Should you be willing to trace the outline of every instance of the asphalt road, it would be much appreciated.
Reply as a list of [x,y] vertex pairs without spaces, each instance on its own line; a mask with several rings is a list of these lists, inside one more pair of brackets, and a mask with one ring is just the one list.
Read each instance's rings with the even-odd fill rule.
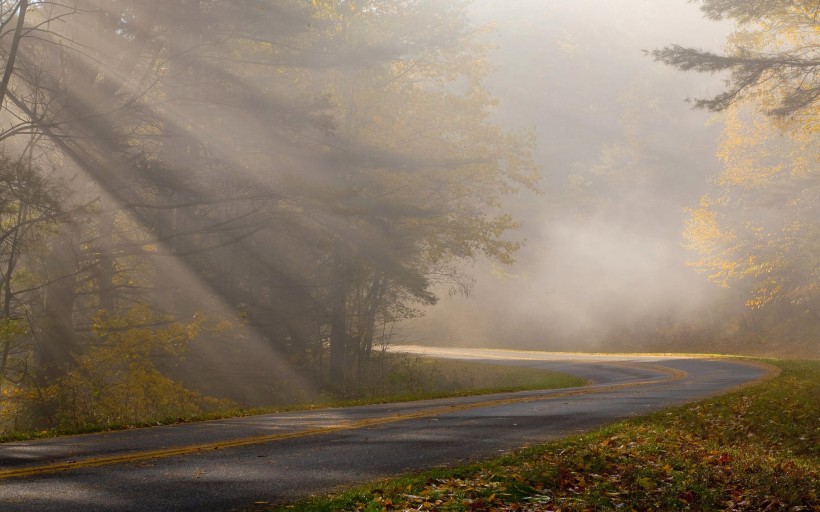
[[289,413],[24,442],[0,444],[0,512],[81,511],[226,511],[252,509],[255,502],[286,502],[354,483],[487,457],[522,446],[584,431],[616,420],[713,395],[766,376],[767,369],[737,361],[670,357],[596,356],[481,350],[433,350],[404,346],[407,351],[511,365],[545,368],[575,374],[591,381],[586,387],[538,392],[525,392]]

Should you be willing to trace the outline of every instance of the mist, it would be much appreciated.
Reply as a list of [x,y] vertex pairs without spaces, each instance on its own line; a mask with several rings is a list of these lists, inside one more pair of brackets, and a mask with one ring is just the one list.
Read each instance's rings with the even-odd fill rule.
[[694,207],[722,166],[716,156],[719,133],[714,114],[693,109],[687,98],[709,96],[720,90],[724,76],[688,74],[661,65],[646,56],[645,51],[675,43],[719,52],[734,25],[705,20],[697,5],[680,2],[518,2],[502,6],[492,2],[478,2],[472,11],[477,21],[495,24],[495,72],[489,79],[490,88],[500,101],[496,115],[507,125],[534,128],[538,135],[537,161],[542,171],[543,195],[518,195],[508,204],[524,225],[514,234],[527,240],[514,265],[505,266],[476,262],[474,287],[469,295],[452,294],[408,326],[407,340],[426,343],[587,350],[658,348],[688,350],[698,345],[675,347],[666,340],[615,340],[618,333],[631,328],[693,324],[725,298],[725,293],[686,263],[697,257],[683,245],[685,210]]
[[[348,397],[385,384],[371,381],[385,362],[385,346],[407,343],[558,350],[817,354],[820,266],[817,261],[816,97],[788,58],[792,47],[772,24],[773,35],[731,22],[775,13],[724,11],[725,3],[672,0],[565,1],[415,0],[241,0],[234,1],[78,0],[55,2],[0,0],[0,269],[0,424],[46,429],[196,415],[231,405],[271,405],[330,395]],[[723,54],[760,55],[756,40],[781,45],[782,59],[725,60]],[[749,63],[768,66],[767,81]]]

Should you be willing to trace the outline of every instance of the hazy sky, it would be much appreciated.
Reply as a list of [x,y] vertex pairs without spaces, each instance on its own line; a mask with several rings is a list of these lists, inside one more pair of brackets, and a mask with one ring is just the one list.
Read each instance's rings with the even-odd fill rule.
[[714,155],[720,128],[708,113],[692,110],[684,99],[714,94],[721,89],[720,77],[680,73],[656,63],[642,52],[673,43],[719,51],[732,27],[703,19],[697,5],[681,0],[518,0],[506,2],[479,0],[473,8],[476,22],[493,24],[497,70],[487,84],[500,100],[498,118],[508,126],[538,131],[537,157],[543,172],[544,196],[513,196],[509,206],[525,224],[519,235],[528,241],[515,266],[502,268],[478,261],[474,291],[471,297],[446,297],[421,320],[411,322],[406,338],[413,341],[527,346],[534,348],[557,348],[587,340],[595,345],[620,326],[660,317],[673,320],[697,313],[717,290],[685,264],[689,257],[681,236],[686,207],[693,207],[720,166]]

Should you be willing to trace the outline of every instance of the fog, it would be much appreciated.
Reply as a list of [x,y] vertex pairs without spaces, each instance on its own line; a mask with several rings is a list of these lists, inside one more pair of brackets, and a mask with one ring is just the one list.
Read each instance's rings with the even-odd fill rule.
[[537,159],[543,174],[543,196],[517,196],[509,204],[524,224],[517,234],[527,240],[514,265],[505,268],[478,261],[472,294],[450,296],[409,327],[409,340],[437,343],[492,346],[503,345],[545,349],[606,349],[613,332],[646,320],[680,323],[696,318],[711,308],[719,290],[686,264],[695,256],[683,246],[684,209],[694,207],[721,165],[715,156],[719,131],[711,113],[693,109],[687,98],[711,95],[720,90],[724,77],[684,73],[665,67],[645,55],[644,51],[676,43],[719,52],[733,25],[705,20],[697,5],[677,1],[552,2],[522,1],[502,6],[491,1],[477,4],[474,13],[475,19],[496,24],[497,64],[489,85],[499,99],[498,116],[504,123],[537,129],[538,137]]
[[[796,68],[813,65],[815,19],[762,3],[668,0],[569,1],[411,0],[214,0],[66,0],[59,2],[0,0],[0,338],[0,424],[48,428],[104,421],[128,423],[155,417],[182,417],[219,407],[208,395],[254,405],[297,401],[327,393],[349,397],[371,387],[389,344],[415,343],[569,350],[817,354],[820,266],[817,262],[817,100],[820,90]],[[784,52],[761,57],[757,46]],[[731,18],[749,21],[738,34]],[[724,53],[758,58],[724,59]]]

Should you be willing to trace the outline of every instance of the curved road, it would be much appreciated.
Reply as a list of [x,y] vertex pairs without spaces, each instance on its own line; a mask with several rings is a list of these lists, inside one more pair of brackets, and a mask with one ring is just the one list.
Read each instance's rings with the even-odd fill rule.
[[624,418],[720,393],[767,376],[766,368],[731,360],[636,356],[591,356],[470,349],[434,349],[406,346],[397,350],[437,356],[550,369],[574,374],[589,380],[589,386],[560,390],[524,392],[279,414],[24,442],[0,444],[0,509],[4,512],[81,511],[216,511],[247,510],[256,504],[286,502],[353,483],[485,457],[552,438],[573,434]]

